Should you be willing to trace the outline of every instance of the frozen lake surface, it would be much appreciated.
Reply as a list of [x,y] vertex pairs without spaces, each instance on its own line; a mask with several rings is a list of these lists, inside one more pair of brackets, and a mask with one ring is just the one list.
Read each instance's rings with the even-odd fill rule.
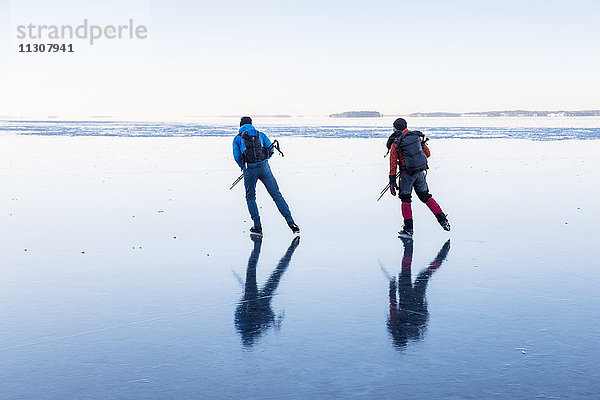
[[600,140],[432,139],[428,179],[431,191],[449,217],[453,231],[444,232],[423,204],[414,200],[415,242],[405,244],[396,236],[401,224],[400,201],[390,195],[375,201],[388,176],[384,139],[280,137],[285,158],[275,157],[270,164],[303,234],[296,242],[262,186],[257,193],[265,234],[261,242],[250,240],[247,230],[250,225],[241,185],[229,191],[230,183],[240,174],[231,157],[231,137],[130,137],[0,134],[0,205],[2,276],[0,282],[3,328],[0,332],[0,397],[8,399],[112,399],[426,398],[598,399],[600,382],[600,264],[598,260]]
[[[411,129],[425,131],[430,138],[481,138],[485,139],[500,138],[523,139],[533,140],[600,139],[600,117],[457,117],[452,118],[408,118]],[[72,136],[172,137],[203,136],[228,137],[238,129],[239,117],[205,118],[193,118],[183,122],[129,122],[105,120],[87,121],[20,121],[0,120],[0,134],[9,133],[23,135]],[[346,138],[388,138],[393,118],[338,118],[318,117],[262,118],[254,118],[256,124],[265,134],[283,137]]]

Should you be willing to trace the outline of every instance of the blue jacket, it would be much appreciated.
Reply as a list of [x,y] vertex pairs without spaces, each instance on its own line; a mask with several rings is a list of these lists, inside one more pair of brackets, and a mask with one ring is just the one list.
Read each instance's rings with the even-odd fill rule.
[[[233,141],[233,151],[234,159],[241,169],[245,168],[244,167],[242,156],[246,150],[245,140],[240,135],[236,135]],[[240,127],[239,132],[241,134],[245,131],[251,136],[259,135],[260,141],[263,147],[268,148],[271,146],[271,142],[265,134],[258,131],[250,124],[246,124]],[[267,160],[256,163],[248,164],[253,167],[260,165],[267,162]],[[270,149],[269,156],[273,154],[274,149]]]

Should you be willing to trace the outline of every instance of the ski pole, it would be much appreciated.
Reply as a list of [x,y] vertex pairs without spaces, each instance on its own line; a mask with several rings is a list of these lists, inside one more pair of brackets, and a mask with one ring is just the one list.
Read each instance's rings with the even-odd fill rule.
[[[269,153],[274,147],[277,150],[281,156],[283,157],[284,155],[280,149],[280,146],[278,140],[274,140],[270,146],[268,148]],[[233,183],[230,188],[231,191],[243,178],[243,172]]]
[[[377,200],[378,201],[380,200],[390,187],[391,183],[388,183],[384,189],[381,192]],[[396,178],[400,177],[401,172],[399,172],[396,174]]]
[[389,182],[388,185],[381,191],[379,196],[377,200],[378,201],[380,200],[390,187],[390,186]]
[[273,149],[274,148],[278,151],[281,156],[283,157],[284,155],[280,149],[280,148],[278,140],[274,140],[271,145],[270,145],[268,149],[269,151]]
[[236,183],[239,183],[243,178],[243,172],[233,183],[230,188],[230,190],[238,184]]

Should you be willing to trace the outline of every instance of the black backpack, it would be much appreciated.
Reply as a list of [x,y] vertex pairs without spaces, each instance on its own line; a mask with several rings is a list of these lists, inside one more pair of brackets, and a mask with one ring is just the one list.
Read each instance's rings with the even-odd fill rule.
[[243,154],[243,161],[247,164],[251,164],[260,162],[268,159],[270,155],[270,151],[261,144],[259,131],[256,136],[249,135],[245,130],[242,134],[238,134],[244,139],[246,149]]
[[423,150],[423,143],[421,138],[424,138],[424,134],[419,131],[410,131],[403,134],[401,133],[394,139],[393,143],[395,143],[397,152],[401,153],[404,159],[405,164],[400,166],[401,171],[413,174],[428,169],[427,158]]

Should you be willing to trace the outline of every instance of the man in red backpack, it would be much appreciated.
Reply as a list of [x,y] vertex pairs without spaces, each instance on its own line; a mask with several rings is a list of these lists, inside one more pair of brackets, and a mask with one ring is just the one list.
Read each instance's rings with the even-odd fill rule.
[[[423,140],[424,136],[421,132],[408,130],[406,121],[402,118],[397,118],[393,124],[395,130],[388,142],[390,153],[390,166],[389,177],[391,194],[396,197],[396,190],[399,190],[399,196],[402,202],[402,213],[404,220],[404,227],[399,233],[399,237],[412,238],[413,234],[413,221],[411,203],[411,196],[413,187],[419,199],[428,206],[444,230],[449,231],[450,225],[445,214],[429,192],[425,172],[428,167],[427,160],[431,152]],[[396,181],[396,176],[398,166],[400,170],[400,186]]]

